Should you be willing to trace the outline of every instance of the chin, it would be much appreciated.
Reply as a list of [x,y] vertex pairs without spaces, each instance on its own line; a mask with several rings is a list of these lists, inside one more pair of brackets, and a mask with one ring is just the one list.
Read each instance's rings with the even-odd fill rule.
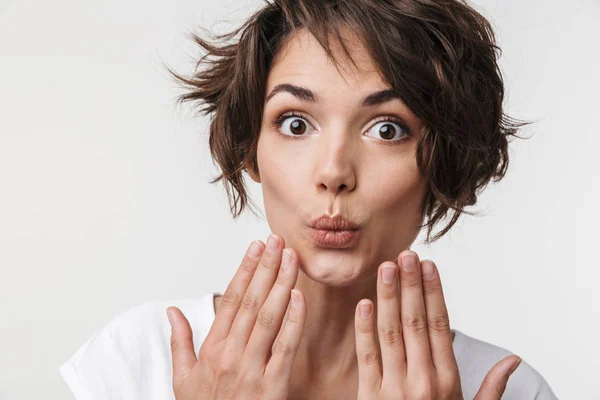
[[367,276],[377,272],[377,267],[372,272],[369,266],[359,254],[346,252],[330,252],[319,251],[315,252],[311,252],[311,255],[307,257],[300,256],[301,269],[303,273],[313,280],[326,285],[339,287],[350,286],[359,282]]

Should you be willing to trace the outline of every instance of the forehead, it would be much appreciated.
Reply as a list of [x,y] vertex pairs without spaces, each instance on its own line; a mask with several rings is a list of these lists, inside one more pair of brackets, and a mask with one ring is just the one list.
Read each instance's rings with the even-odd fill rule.
[[348,59],[339,43],[332,38],[330,42],[331,51],[338,64],[339,72],[334,64],[316,38],[307,29],[301,29],[294,33],[277,55],[267,79],[267,93],[279,83],[291,81],[298,83],[303,83],[318,90],[337,88],[353,91],[370,91],[388,88],[365,47],[356,36],[346,31],[343,37],[356,66]]

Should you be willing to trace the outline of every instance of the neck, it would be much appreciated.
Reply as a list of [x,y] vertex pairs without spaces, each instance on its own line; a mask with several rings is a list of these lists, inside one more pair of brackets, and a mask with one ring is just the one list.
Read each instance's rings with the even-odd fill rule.
[[377,305],[376,281],[377,277],[376,271],[361,282],[348,287],[332,287],[314,281],[299,270],[298,280],[295,287],[303,292],[307,303],[307,317],[300,345],[295,359],[292,376],[292,382],[300,388],[327,386],[331,386],[333,382],[344,382],[353,377],[357,377],[357,364],[355,338],[355,312],[358,302],[365,298],[372,300]]

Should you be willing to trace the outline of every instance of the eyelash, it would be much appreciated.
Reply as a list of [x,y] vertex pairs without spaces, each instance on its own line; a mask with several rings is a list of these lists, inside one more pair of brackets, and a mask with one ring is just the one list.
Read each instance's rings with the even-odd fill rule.
[[[385,143],[394,145],[398,144],[406,140],[406,138],[412,136],[412,131],[403,121],[396,117],[388,116],[383,116],[375,120],[374,125],[380,122],[387,122],[385,121],[393,122],[397,124],[404,130],[405,134],[403,138],[394,140],[380,140]],[[271,121],[271,125],[277,128],[280,128],[282,124],[287,118],[294,117],[301,118],[306,120],[307,117],[296,112],[287,112],[281,114]],[[278,129],[278,133],[286,138],[294,140],[301,139],[304,137],[302,136],[293,136],[281,134]]]

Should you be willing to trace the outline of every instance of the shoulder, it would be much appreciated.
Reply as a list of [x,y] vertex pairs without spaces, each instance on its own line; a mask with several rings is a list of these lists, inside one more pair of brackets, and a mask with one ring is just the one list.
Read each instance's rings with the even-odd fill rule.
[[[458,330],[452,329],[457,333],[453,345],[456,358],[459,369],[464,398],[474,398],[488,371],[498,362],[508,356],[514,354],[508,350],[501,347],[467,335]],[[549,385],[540,373],[523,358],[521,362],[509,379],[502,399],[557,399]]]
[[59,366],[59,372],[77,400],[88,400],[100,398],[155,399],[173,398],[171,385],[172,371],[170,345],[170,336],[171,332],[166,313],[166,307],[173,306],[179,307],[189,321],[192,328],[195,348],[197,353],[214,320],[213,293],[208,293],[196,299],[154,301],[134,306],[117,314],[97,332],[87,339],[68,360]]

